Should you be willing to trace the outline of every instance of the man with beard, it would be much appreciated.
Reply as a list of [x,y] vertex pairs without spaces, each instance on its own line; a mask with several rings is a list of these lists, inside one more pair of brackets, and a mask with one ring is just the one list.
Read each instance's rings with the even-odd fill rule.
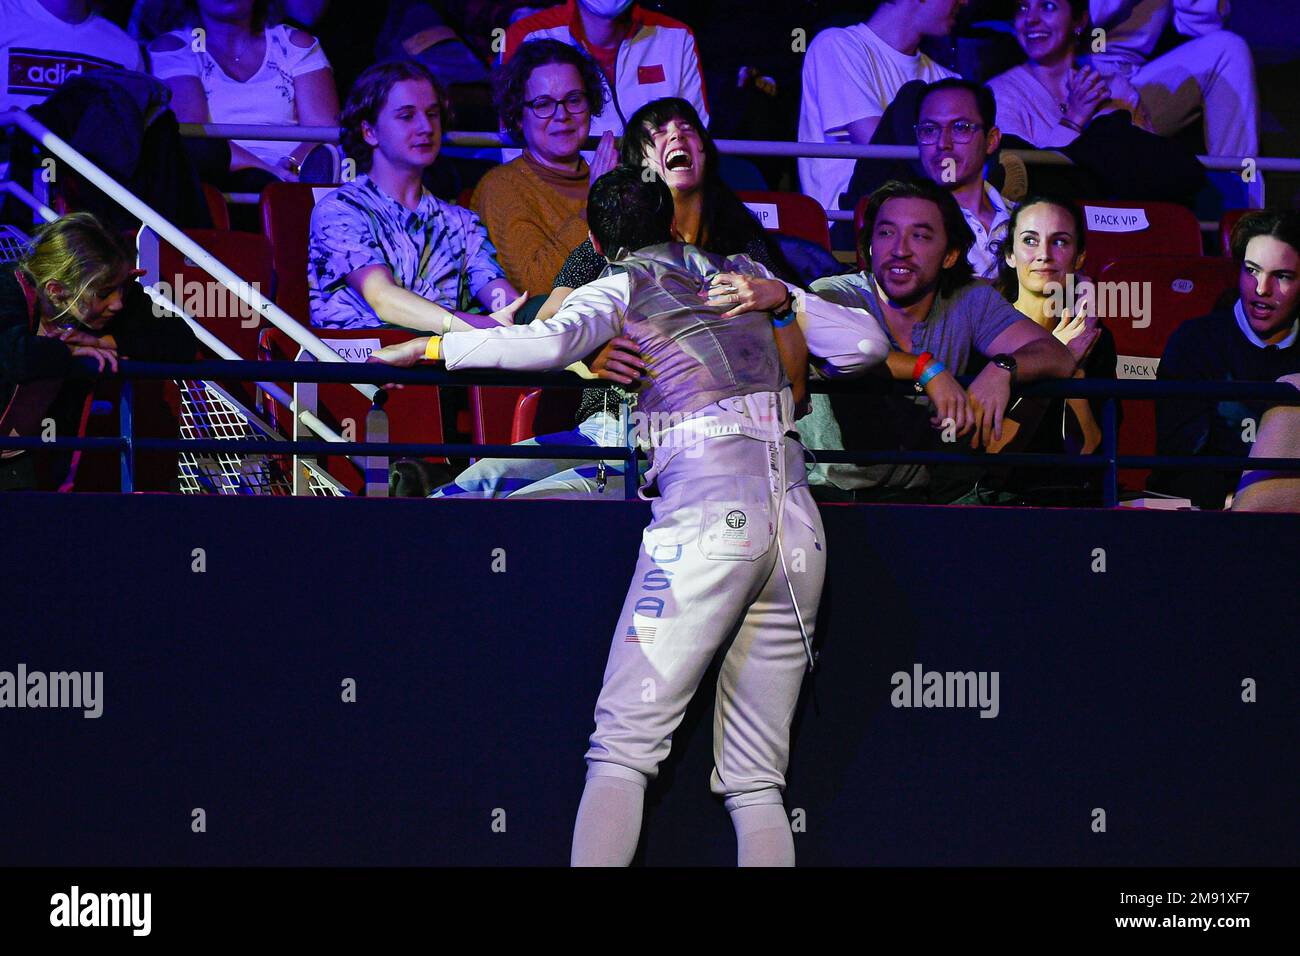
[[[1015,310],[990,284],[974,278],[968,254],[974,238],[952,193],[934,182],[886,182],[868,201],[858,246],[869,271],[820,279],[811,286],[818,297],[867,312],[891,342],[890,355],[874,372],[914,384],[917,397],[833,395],[833,416],[800,423],[810,447],[868,450],[956,450],[964,446],[974,449],[1000,439],[1012,384],[1071,376],[1076,364],[1068,349],[1045,330]],[[951,502],[975,482],[970,469],[933,469],[920,465],[828,465],[815,468],[810,479],[824,500]],[[989,360],[966,390],[955,379],[968,373],[980,355]]]

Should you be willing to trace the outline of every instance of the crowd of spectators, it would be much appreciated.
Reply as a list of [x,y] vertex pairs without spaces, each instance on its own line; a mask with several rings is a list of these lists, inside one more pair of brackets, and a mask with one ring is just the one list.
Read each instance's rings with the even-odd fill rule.
[[[392,0],[368,12],[326,0],[199,0],[97,4],[88,0],[0,0],[1,109],[36,107],[70,78],[148,73],[165,85],[176,121],[340,128],[340,145],[288,140],[189,140],[186,154],[204,180],[227,192],[258,192],[273,181],[343,184],[314,205],[308,248],[309,322],[320,329],[395,327],[426,333],[547,320],[572,291],[600,277],[623,250],[597,249],[588,235],[585,203],[592,183],[618,165],[665,181],[674,202],[673,239],[725,256],[745,254],[777,279],[736,279],[737,307],[775,308],[783,280],[855,309],[892,343],[880,376],[915,384],[915,395],[807,397],[808,353],[797,324],[773,327],[811,447],[1092,453],[1100,444],[1099,406],[1084,400],[1010,400],[1012,385],[1046,378],[1115,377],[1116,344],[1086,297],[1061,314],[1051,288],[1084,283],[1087,235],[1078,199],[1190,199],[1205,178],[1182,131],[1199,121],[1209,154],[1250,158],[1259,152],[1258,98],[1250,49],[1226,28],[1230,5],[1216,0],[1015,0],[1000,11],[1022,57],[964,78],[943,46],[961,22],[968,0],[897,0],[793,5],[813,18],[783,52],[790,13],[733,26],[760,38],[742,53],[709,49],[739,4],[658,4],[683,18],[628,0],[571,0],[551,8],[521,0]],[[1159,366],[1160,379],[1274,380],[1300,372],[1300,227],[1296,212],[1248,214],[1232,235],[1241,288],[1225,309],[1176,329]],[[1024,499],[1037,480],[1007,468],[816,465],[810,479],[826,499],[939,501]],[[620,483],[622,463],[480,461],[439,495],[599,494]],[[818,246],[764,230],[733,190],[750,173],[766,186],[800,190],[829,210],[858,210],[862,225],[835,224],[836,248],[854,247],[862,270],[854,272]],[[1267,406],[1169,400],[1158,405],[1161,454],[1247,454]],[[785,122],[800,141],[918,147],[917,160],[802,158],[790,166],[725,167],[713,135],[770,135]],[[564,443],[609,444],[646,365],[634,342],[618,337],[582,363],[584,373],[615,381],[627,391],[590,390]],[[456,117],[492,120],[510,145],[487,163],[440,161],[443,132]],[[1160,473],[1152,487],[1204,507],[1225,507],[1237,485],[1235,473]],[[1061,150],[1074,165],[1030,169],[1007,148]],[[1097,476],[1058,478],[1080,501],[1097,499]],[[369,47],[380,61],[356,72],[330,63]],[[29,308],[7,334],[20,353],[32,332]],[[1271,437],[1295,420],[1282,410],[1268,418]],[[19,382],[2,353],[0,380]]]

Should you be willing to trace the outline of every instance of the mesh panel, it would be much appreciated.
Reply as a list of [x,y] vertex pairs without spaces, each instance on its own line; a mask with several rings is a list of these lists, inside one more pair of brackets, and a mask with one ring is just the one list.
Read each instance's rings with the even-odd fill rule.
[[[179,491],[188,494],[215,494],[292,495],[291,457],[280,455],[257,455],[215,452],[183,452],[178,455]],[[243,408],[231,401],[215,387],[200,381],[182,380],[177,382],[180,393],[180,435],[183,440],[206,439],[259,439],[265,441],[280,438],[269,427],[249,416]],[[313,496],[342,496],[347,493],[329,476],[311,462],[304,460],[310,491]]]
[[16,226],[0,224],[0,262],[4,262],[21,259],[30,251],[30,238]]

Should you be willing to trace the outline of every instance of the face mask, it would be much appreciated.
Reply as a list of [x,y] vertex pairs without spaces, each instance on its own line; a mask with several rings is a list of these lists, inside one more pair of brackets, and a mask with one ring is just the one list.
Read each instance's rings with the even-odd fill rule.
[[609,19],[615,19],[629,9],[632,4],[633,0],[579,0],[580,4],[591,13],[599,17]]

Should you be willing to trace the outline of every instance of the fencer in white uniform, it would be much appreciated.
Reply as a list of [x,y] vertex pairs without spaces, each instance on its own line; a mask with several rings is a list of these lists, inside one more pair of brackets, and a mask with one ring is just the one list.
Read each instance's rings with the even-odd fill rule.
[[[672,200],[662,182],[644,183],[636,171],[616,169],[593,186],[588,215],[596,247],[638,250],[616,259],[606,276],[574,291],[551,319],[523,326],[451,333],[430,343],[425,357],[444,359],[449,369],[562,369],[620,334],[636,341],[652,373],[639,393],[631,425],[651,464],[640,494],[652,500],[652,522],[646,527],[633,580],[614,633],[589,749],[587,778],[575,828],[571,857],[573,865],[627,865],[638,843],[646,785],[670,750],[671,739],[713,656],[726,645],[716,691],[712,791],[723,797],[737,834],[740,864],[793,865],[793,840],[782,800],[791,724],[804,673],[814,658],[811,644],[824,578],[826,550],[820,517],[805,480],[804,454],[795,429],[791,391],[775,345],[772,313],[755,311],[722,319],[728,305],[705,300],[711,278],[723,272],[771,279],[769,272],[745,256],[717,257],[690,245],[660,241],[670,236]],[[853,374],[886,358],[889,341],[865,313],[818,299],[791,286],[787,318],[795,315],[828,374]],[[613,225],[602,224],[602,209],[618,209]]]

